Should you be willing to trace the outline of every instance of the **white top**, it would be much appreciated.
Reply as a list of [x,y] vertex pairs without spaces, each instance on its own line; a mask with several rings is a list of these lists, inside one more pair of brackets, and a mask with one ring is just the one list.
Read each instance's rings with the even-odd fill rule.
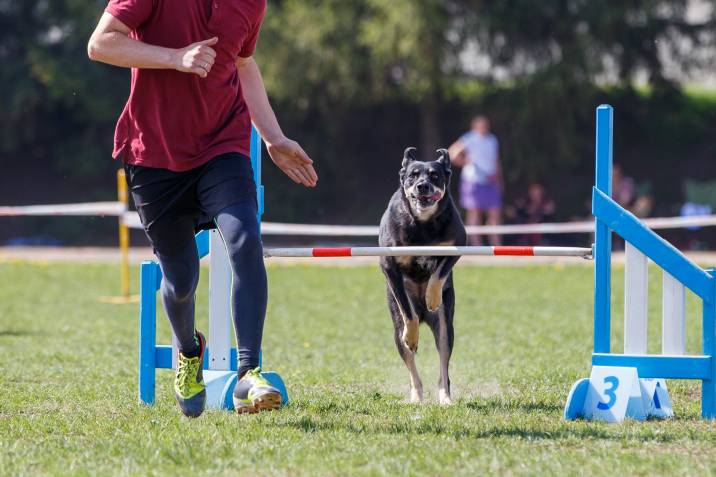
[[486,184],[491,182],[491,177],[496,174],[498,166],[498,160],[499,144],[497,138],[492,134],[483,135],[473,131],[469,131],[460,137],[460,142],[464,145],[467,162],[461,174],[461,180],[473,183]]

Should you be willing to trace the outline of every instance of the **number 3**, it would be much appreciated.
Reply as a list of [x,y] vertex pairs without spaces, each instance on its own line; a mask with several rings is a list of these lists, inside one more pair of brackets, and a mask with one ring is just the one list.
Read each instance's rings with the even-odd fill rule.
[[609,410],[615,403],[617,399],[615,392],[619,385],[619,379],[615,376],[609,376],[604,379],[604,384],[611,384],[610,388],[605,390],[604,393],[610,400],[606,403],[600,401],[597,405],[597,408],[601,410]]

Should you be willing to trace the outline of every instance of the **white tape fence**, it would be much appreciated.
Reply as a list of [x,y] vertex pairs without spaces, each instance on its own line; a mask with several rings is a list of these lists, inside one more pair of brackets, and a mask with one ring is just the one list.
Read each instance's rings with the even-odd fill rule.
[[[142,230],[142,225],[136,212],[127,210],[122,202],[95,202],[88,203],[19,206],[0,206],[0,217],[43,216],[111,216],[120,218],[127,227]],[[378,235],[378,226],[352,225],[303,224],[268,222],[262,222],[262,235],[345,237],[374,237]],[[469,235],[493,234],[500,235],[590,233],[594,233],[594,220],[572,222],[508,225],[489,226],[489,225],[466,227]],[[653,229],[672,229],[716,226],[716,215],[699,215],[686,217],[667,217],[643,219],[644,224]]]

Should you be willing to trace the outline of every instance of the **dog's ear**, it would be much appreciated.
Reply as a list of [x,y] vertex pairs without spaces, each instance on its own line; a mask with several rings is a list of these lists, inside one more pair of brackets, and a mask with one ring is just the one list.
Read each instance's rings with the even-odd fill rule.
[[407,168],[410,163],[417,160],[417,148],[413,147],[409,147],[405,149],[401,168],[399,173],[401,182],[402,182]]
[[406,168],[409,163],[417,160],[417,148],[413,147],[409,147],[405,149],[403,158],[402,167]]
[[451,173],[451,162],[450,158],[449,153],[446,149],[438,149],[436,152],[438,153],[438,157],[437,161],[441,164],[445,172],[448,177]]

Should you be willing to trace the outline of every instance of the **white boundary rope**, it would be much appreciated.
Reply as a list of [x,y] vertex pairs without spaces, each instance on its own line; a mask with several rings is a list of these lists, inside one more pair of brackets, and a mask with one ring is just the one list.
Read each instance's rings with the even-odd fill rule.
[[124,224],[128,227],[134,229],[143,229],[143,226],[139,217],[136,212],[128,212],[123,216]]
[[[473,235],[487,234],[508,235],[531,234],[594,233],[594,220],[573,222],[486,226],[470,226],[466,227],[468,234]],[[262,222],[262,235],[294,235],[317,236],[359,236],[366,237],[378,235],[378,226],[348,226],[297,224]],[[652,218],[641,219],[647,226],[653,229],[673,229],[691,227],[697,227],[716,226],[716,215],[704,215],[700,216]]]
[[125,214],[125,206],[120,202],[96,202],[92,203],[59,204],[47,205],[11,206],[0,206],[0,216],[8,217],[31,216],[120,216]]
[[[119,202],[96,202],[88,203],[18,206],[0,206],[0,217],[43,216],[120,216],[126,226],[135,229],[143,229],[136,211],[126,211],[124,203]],[[351,226],[316,224],[295,224],[271,222],[262,222],[262,235],[288,235],[338,237],[374,237],[378,235],[378,226]],[[474,226],[466,227],[469,235],[487,234],[508,235],[533,234],[594,233],[594,220],[573,222],[486,226]],[[643,219],[644,224],[653,229],[671,229],[716,226],[716,215],[698,215],[700,216],[651,218]]]

